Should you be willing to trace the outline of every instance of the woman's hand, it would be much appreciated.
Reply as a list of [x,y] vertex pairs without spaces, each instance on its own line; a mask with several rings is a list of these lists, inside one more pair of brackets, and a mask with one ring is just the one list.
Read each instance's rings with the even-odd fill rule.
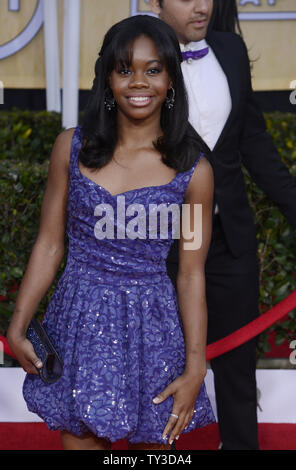
[[193,376],[190,374],[185,372],[172,382],[160,393],[153,399],[153,403],[157,404],[162,402],[172,394],[174,401],[172,412],[175,416],[171,415],[165,428],[163,434],[163,439],[165,439],[171,431],[169,442],[171,444],[175,438],[178,438],[180,434],[190,423],[194,414],[195,403],[205,376],[203,373],[198,376]]
[[36,354],[33,347],[32,343],[23,335],[7,335],[7,340],[18,361],[26,373],[38,375],[38,371],[37,369],[41,368],[43,364]]

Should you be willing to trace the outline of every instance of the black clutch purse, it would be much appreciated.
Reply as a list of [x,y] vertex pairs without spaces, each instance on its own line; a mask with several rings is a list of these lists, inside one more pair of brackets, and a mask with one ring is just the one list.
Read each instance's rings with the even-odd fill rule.
[[40,378],[47,384],[51,384],[57,381],[61,377],[63,369],[63,364],[61,359],[54,346],[50,340],[45,330],[40,322],[37,318],[33,318],[31,321],[27,330],[26,337],[32,344],[35,352],[42,362],[43,366],[41,368],[37,368],[39,373]]

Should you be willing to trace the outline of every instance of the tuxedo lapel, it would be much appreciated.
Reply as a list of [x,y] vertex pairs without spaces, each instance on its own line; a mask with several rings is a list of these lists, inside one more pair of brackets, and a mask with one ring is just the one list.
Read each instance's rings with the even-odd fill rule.
[[233,119],[235,115],[235,111],[238,105],[239,101],[239,82],[238,78],[235,74],[235,65],[233,62],[233,56],[230,47],[227,47],[227,42],[223,38],[223,33],[216,34],[213,30],[206,38],[207,42],[212,49],[224,72],[227,78],[232,102],[231,112],[230,113],[223,129],[214,147],[213,152],[218,147],[231,125]]

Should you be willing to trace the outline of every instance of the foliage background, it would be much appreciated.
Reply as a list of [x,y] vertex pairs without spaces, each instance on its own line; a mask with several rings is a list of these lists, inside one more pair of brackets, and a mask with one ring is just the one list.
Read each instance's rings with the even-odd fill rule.
[[[40,210],[46,183],[49,160],[52,146],[57,136],[62,130],[60,113],[21,111],[14,108],[11,112],[0,112],[0,202],[2,210],[2,216],[0,220],[0,301],[0,335],[5,335],[13,311],[19,285],[24,274],[39,228]],[[244,169],[245,181],[257,228],[258,246],[258,254],[260,262],[260,312],[264,312],[296,290],[296,234],[275,206],[250,178],[248,172]],[[283,161],[289,169],[292,175],[296,178],[296,114],[270,113],[265,115],[268,131],[271,135]],[[270,348],[267,338],[270,331],[275,331],[275,342],[280,345],[286,340],[290,341],[295,338],[296,324],[296,309],[294,309],[285,321],[277,323],[260,335],[257,349],[258,357],[262,357]],[[41,319],[66,264],[68,249],[67,242],[65,255],[54,282],[40,303],[35,313]]]

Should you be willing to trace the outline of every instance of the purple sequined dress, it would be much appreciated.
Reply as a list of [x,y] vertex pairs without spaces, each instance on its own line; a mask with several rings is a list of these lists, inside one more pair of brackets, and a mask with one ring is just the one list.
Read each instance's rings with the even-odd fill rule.
[[[90,431],[113,442],[125,438],[131,443],[144,442],[154,442],[163,443],[162,434],[172,410],[173,398],[169,397],[162,404],[154,404],[151,400],[172,381],[183,372],[185,361],[184,341],[175,288],[167,274],[166,259],[172,242],[172,223],[168,225],[168,239],[150,239],[148,229],[146,238],[118,238],[115,231],[114,239],[98,239],[96,225],[100,219],[97,206],[113,208],[115,225],[119,231],[124,228],[116,217],[119,196],[124,196],[126,209],[129,204],[141,204],[149,214],[148,204],[176,204],[181,208],[189,180],[201,156],[190,170],[179,174],[168,184],[131,190],[115,196],[82,174],[78,167],[78,156],[82,141],[81,128],[77,125],[73,136],[69,175],[69,181],[67,233],[69,240],[69,249],[66,267],[51,298],[42,324],[60,354],[64,364],[63,375],[55,384],[45,385],[37,375],[27,374],[23,386],[23,394],[29,410],[39,415],[51,430],[66,430],[78,436]],[[196,401],[194,416],[186,432],[216,422],[204,383]],[[129,220],[135,219],[135,211],[133,217],[125,216],[127,234]]]

